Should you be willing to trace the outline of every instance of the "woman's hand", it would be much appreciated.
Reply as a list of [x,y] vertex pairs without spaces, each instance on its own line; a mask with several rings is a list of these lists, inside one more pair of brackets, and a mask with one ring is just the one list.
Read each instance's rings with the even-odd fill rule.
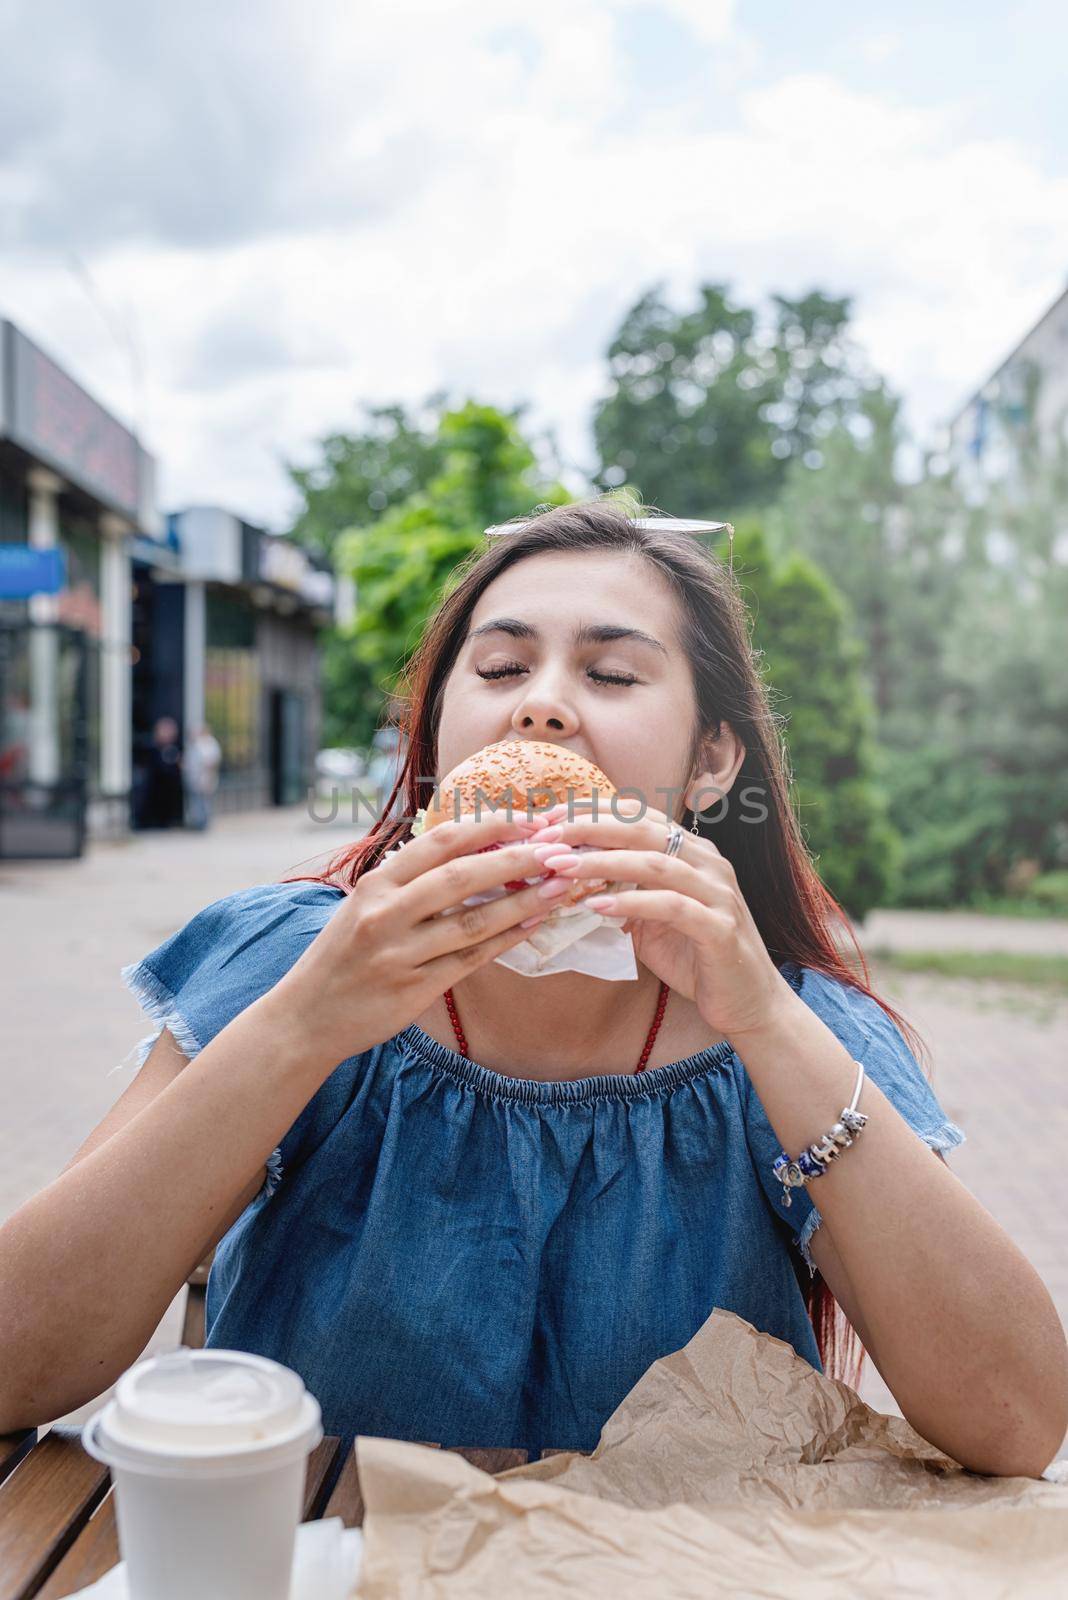
[[[544,867],[565,878],[598,878],[636,883],[639,887],[610,896],[594,896],[582,902],[593,910],[628,919],[623,928],[632,935],[636,958],[676,991],[695,1002],[707,1026],[732,1042],[763,1026],[795,997],[792,990],[772,961],[740,891],[732,865],[709,840],[686,832],[678,856],[664,855],[669,820],[664,813],[631,800],[618,800],[616,815],[601,801],[597,816],[581,814],[584,802],[571,802],[573,821],[567,821],[568,802],[543,813],[543,826],[559,829],[556,853],[536,835],[533,840]],[[571,852],[572,845],[594,846]]]
[[[538,883],[515,889],[500,898],[474,906],[461,905],[466,897],[545,873],[527,842],[538,825],[499,813],[440,823],[389,853],[363,876],[296,962],[269,994],[269,1005],[284,1004],[287,1025],[295,1021],[334,1064],[363,1051],[403,1030],[450,986],[529,936],[531,917],[542,921],[555,906],[538,895]],[[450,907],[460,907],[447,916],[436,915]]]

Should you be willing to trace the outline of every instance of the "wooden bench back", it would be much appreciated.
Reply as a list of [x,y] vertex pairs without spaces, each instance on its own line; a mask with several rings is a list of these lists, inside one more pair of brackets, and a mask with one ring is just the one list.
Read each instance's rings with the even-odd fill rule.
[[181,1341],[186,1347],[199,1349],[204,1347],[205,1331],[205,1300],[207,1279],[215,1254],[214,1248],[188,1278]]

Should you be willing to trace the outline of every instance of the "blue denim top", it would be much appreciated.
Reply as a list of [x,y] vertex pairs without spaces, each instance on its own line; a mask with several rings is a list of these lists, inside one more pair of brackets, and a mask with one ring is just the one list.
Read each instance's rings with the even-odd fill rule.
[[[731,1310],[821,1367],[802,1289],[814,1268],[807,1244],[820,1219],[806,1188],[796,1189],[788,1211],[770,1166],[781,1148],[742,1062],[727,1041],[664,1067],[553,1082],[511,1077],[472,1063],[413,1025],[335,1067],[271,1154],[265,1184],[218,1244],[206,1291],[206,1345],[261,1353],[294,1368],[321,1404],[325,1431],[349,1440],[359,1433],[461,1445],[594,1449],[602,1425],[653,1361],[684,1346],[716,1306]],[[285,974],[345,898],[340,888],[306,882],[260,884],[217,900],[121,975],[144,1008],[190,1058]],[[782,975],[849,1050],[918,1135],[935,1149],[953,1149],[966,1135],[946,1115],[900,1033],[873,999],[813,969],[786,962]],[[822,1134],[826,1115],[815,1116],[813,1139]],[[158,1032],[140,1043],[142,1061]]]

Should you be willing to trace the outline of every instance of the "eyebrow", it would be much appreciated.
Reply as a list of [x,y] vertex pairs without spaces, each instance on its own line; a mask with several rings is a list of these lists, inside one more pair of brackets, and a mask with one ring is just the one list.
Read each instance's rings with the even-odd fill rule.
[[[643,631],[619,624],[585,624],[577,627],[573,632],[573,642],[577,644],[606,643],[618,640],[629,640],[650,646],[666,656],[668,651],[660,641]],[[492,632],[503,632],[515,638],[536,639],[540,637],[539,631],[533,625],[514,618],[501,617],[490,620],[469,632],[468,639],[472,640]]]

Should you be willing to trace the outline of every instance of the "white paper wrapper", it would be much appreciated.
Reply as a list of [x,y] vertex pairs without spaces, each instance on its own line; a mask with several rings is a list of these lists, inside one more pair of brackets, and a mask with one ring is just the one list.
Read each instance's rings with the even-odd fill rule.
[[[632,937],[621,930],[626,918],[609,916],[592,911],[582,902],[559,909],[551,918],[532,930],[527,938],[496,957],[495,962],[523,975],[534,977],[572,971],[610,981],[637,980],[638,974]],[[499,898],[509,893],[502,885],[493,890],[467,897],[460,904],[447,908],[441,915],[453,914],[464,905],[475,905]],[[613,892],[633,889],[638,886],[630,881],[612,884]],[[422,813],[418,813],[412,831],[414,838],[421,832]],[[408,841],[402,841],[395,849],[401,849]],[[580,850],[594,847],[579,845]],[[527,878],[529,884],[539,879]]]
[[[527,938],[496,957],[495,961],[523,975],[535,977],[571,971],[607,980],[635,980],[638,975],[631,935],[621,932],[625,918],[611,917],[593,911],[581,903],[561,908],[553,917],[532,930]],[[504,888],[467,897],[462,905],[474,905],[498,898],[508,893]],[[632,882],[613,885],[619,891],[637,887]],[[447,908],[446,915],[461,909],[459,905]]]

